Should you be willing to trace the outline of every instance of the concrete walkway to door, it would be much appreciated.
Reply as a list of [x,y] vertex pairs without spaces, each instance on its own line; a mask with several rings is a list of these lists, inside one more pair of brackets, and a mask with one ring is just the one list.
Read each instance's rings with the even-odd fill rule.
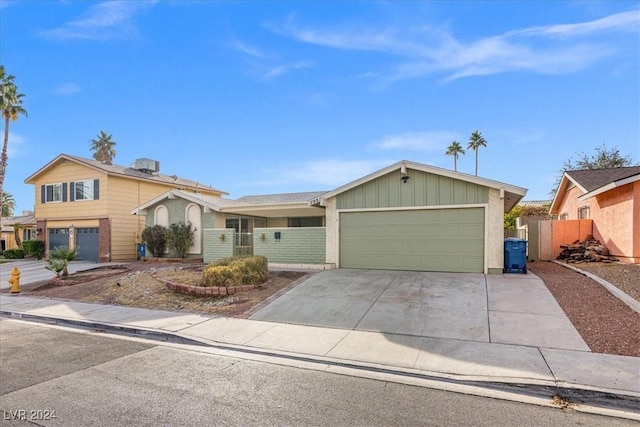
[[509,344],[570,350],[589,351],[588,347],[541,280],[532,274],[483,275],[479,274],[336,269],[319,272],[250,317],[255,320],[384,333],[394,335],[451,339],[476,342]]

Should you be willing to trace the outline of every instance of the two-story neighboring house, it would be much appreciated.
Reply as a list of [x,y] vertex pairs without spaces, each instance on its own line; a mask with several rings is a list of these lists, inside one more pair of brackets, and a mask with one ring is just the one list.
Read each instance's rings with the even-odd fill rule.
[[37,223],[37,238],[45,242],[47,250],[60,246],[66,246],[77,250],[79,259],[100,262],[135,260],[137,256],[137,244],[140,240],[140,235],[145,226],[145,218],[131,215],[131,210],[151,199],[170,190],[178,189],[211,197],[222,197],[226,192],[181,177],[159,174],[159,162],[148,159],[138,159],[129,167],[103,163],[99,161],[66,154],[61,154],[26,179],[25,183],[35,185],[35,215]]

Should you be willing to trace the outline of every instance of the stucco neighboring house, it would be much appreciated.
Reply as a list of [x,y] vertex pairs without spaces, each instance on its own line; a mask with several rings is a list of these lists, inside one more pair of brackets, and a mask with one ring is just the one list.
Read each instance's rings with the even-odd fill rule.
[[25,183],[35,185],[35,215],[37,226],[38,239],[44,240],[47,250],[60,246],[75,248],[78,252],[80,259],[102,262],[135,260],[137,256],[137,247],[144,224],[144,218],[131,215],[131,210],[144,202],[175,188],[190,193],[206,195],[210,197],[222,197],[226,192],[186,179],[159,173],[159,162],[148,159],[138,159],[129,167],[103,163],[96,160],[65,154],[60,154],[26,179]]
[[[503,215],[514,207],[527,192],[524,188],[410,161],[401,161],[331,191],[325,192],[295,193],[244,197],[236,200],[220,199],[212,200],[175,191],[168,192],[139,206],[131,213],[146,214],[147,226],[163,222],[166,211],[170,222],[183,221],[189,217],[190,209],[201,214],[202,234],[198,233],[205,263],[241,252],[267,256],[271,266],[297,266],[325,268],[339,267],[348,268],[489,273],[502,273],[504,250]],[[193,251],[197,254],[198,246],[194,244]]]
[[37,238],[36,233],[36,222],[35,217],[32,211],[23,211],[20,216],[2,217],[0,223],[1,223],[0,250],[13,249],[19,248],[18,247],[15,237],[16,226],[18,229],[19,235],[22,242],[29,240],[34,240]]
[[557,215],[559,220],[591,219],[593,224],[593,236],[608,247],[611,253],[623,261],[640,263],[640,166],[630,167],[568,171],[564,173],[552,203],[550,213]]

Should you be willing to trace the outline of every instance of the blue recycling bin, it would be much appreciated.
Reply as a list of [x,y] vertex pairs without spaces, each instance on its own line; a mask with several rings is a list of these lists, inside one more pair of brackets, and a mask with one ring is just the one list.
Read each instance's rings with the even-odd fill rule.
[[518,273],[527,274],[527,269],[526,260],[527,240],[516,238],[507,238],[504,242],[504,273]]
[[137,246],[137,251],[140,259],[144,258],[146,255],[146,245],[143,243],[138,243]]

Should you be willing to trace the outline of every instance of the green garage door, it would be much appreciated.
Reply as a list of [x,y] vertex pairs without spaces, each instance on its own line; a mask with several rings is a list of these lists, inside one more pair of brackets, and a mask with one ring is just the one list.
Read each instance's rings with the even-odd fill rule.
[[456,272],[473,272],[482,273],[484,269],[484,208],[461,208],[451,209],[360,212],[340,212],[340,268],[348,268]]

